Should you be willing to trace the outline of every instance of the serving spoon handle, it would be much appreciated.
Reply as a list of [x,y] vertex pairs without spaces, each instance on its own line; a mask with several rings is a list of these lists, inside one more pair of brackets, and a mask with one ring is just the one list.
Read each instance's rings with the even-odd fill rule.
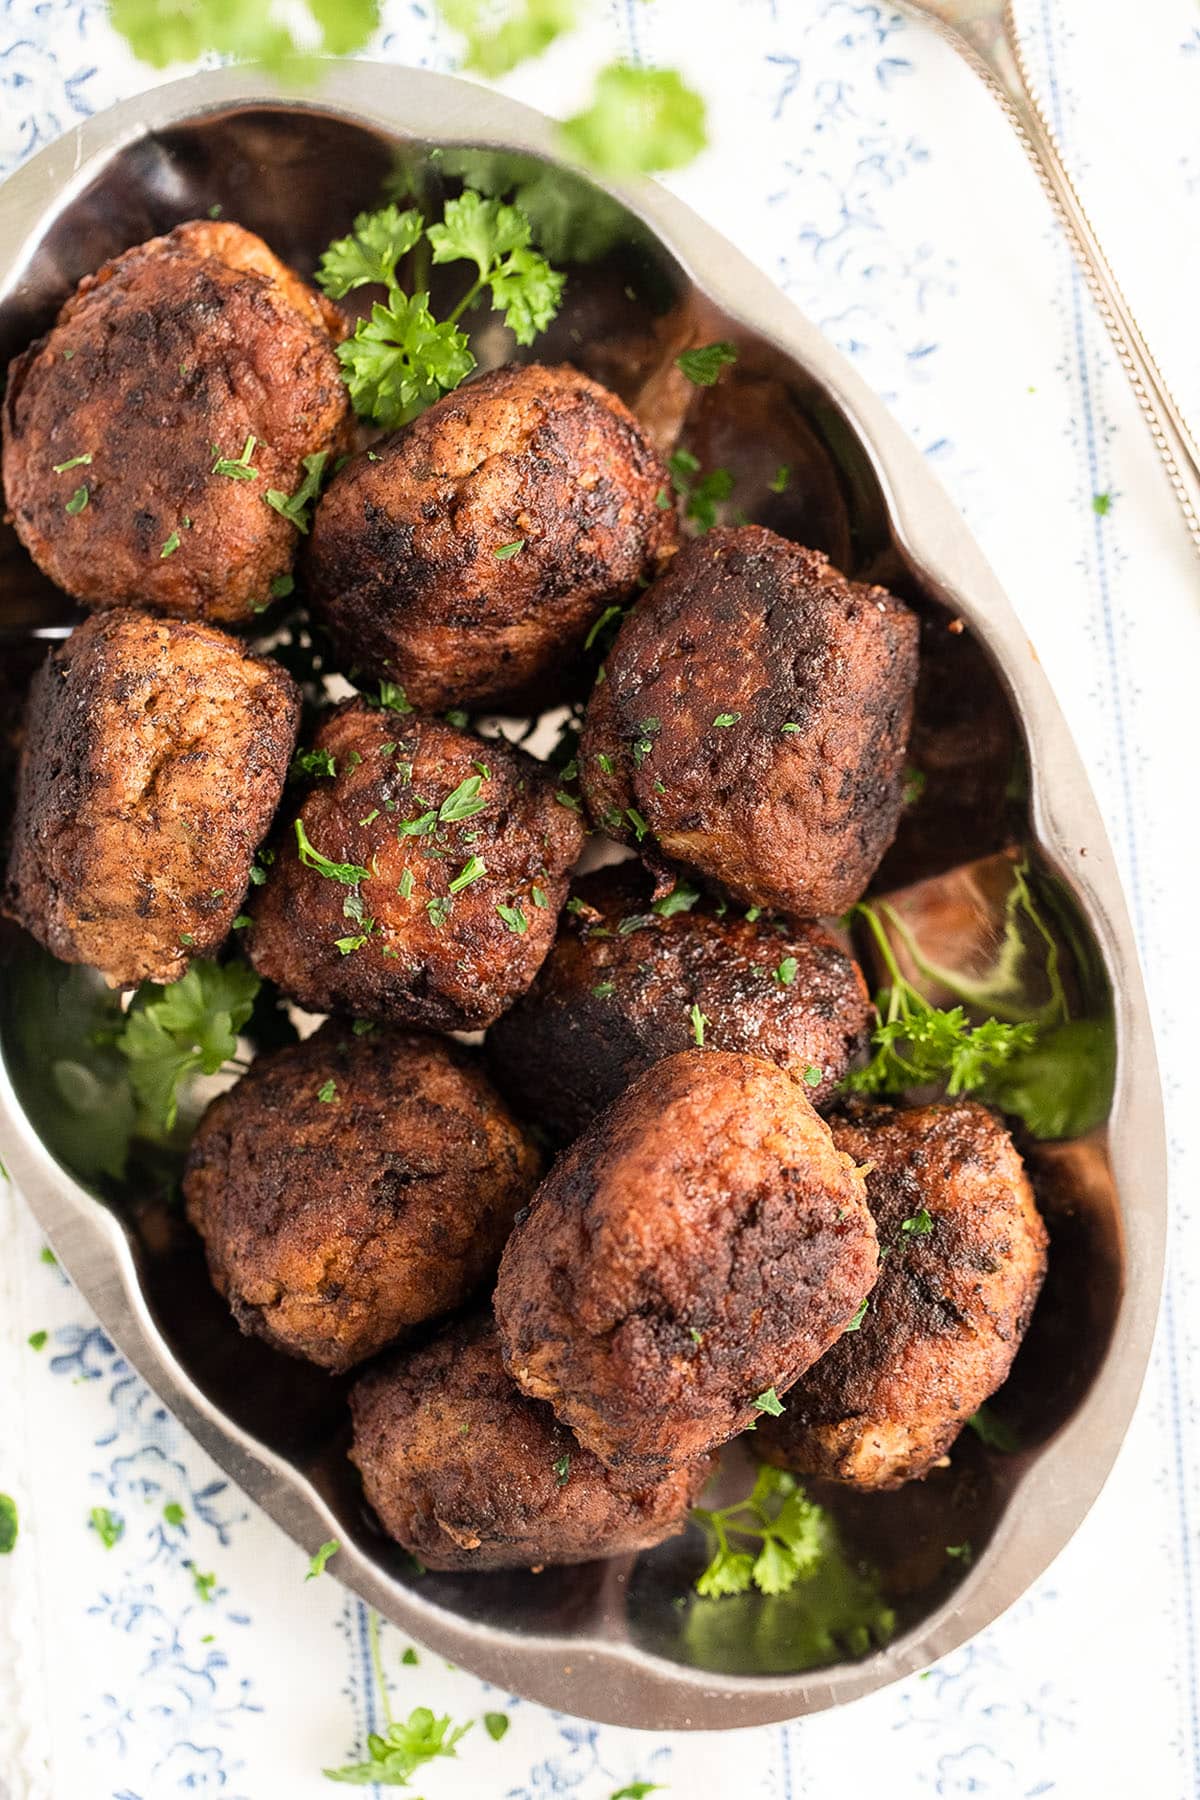
[[1159,368],[1109,262],[1061,154],[1056,135],[1038,99],[1015,24],[1012,0],[905,0],[910,9],[929,19],[991,89],[1020,139],[1063,226],[1133,390],[1179,506],[1195,552],[1200,556],[1200,449],[1184,415]]

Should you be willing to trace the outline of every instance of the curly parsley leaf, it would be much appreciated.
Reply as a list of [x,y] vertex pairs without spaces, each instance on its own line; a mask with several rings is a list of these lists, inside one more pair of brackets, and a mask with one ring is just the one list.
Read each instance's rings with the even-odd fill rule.
[[136,1098],[156,1122],[171,1130],[176,1122],[181,1084],[193,1074],[214,1074],[236,1053],[238,1033],[248,1020],[261,984],[258,976],[243,963],[195,961],[179,981],[166,986],[146,982],[138,989],[117,1039],[117,1046],[128,1062],[130,1079]]
[[485,287],[490,288],[494,309],[501,312],[520,345],[528,345],[549,325],[559,309],[565,278],[531,247],[532,230],[528,219],[520,209],[494,198],[487,199],[468,187],[459,198],[447,201],[441,222],[430,226],[427,234],[435,264],[463,260],[476,265],[477,279],[451,315],[456,319],[471,306]]
[[702,97],[687,87],[677,71],[642,67],[619,61],[599,71],[589,107],[565,121],[560,132],[567,149],[594,168],[613,174],[634,174],[679,168],[689,162],[708,145],[706,107]]
[[360,320],[353,337],[336,346],[354,411],[391,431],[411,421],[445,393],[457,387],[476,366],[465,335],[452,321],[437,322],[430,310],[428,293],[422,292],[406,297],[396,289],[386,304],[374,303],[369,320]]
[[379,0],[306,0],[309,28],[300,40],[289,24],[281,23],[268,8],[231,4],[229,0],[110,0],[109,13],[114,29],[125,38],[137,59],[158,68],[196,59],[212,51],[224,57],[261,61],[276,70],[303,71],[311,65],[312,52],[332,56],[352,54],[365,46],[379,25]]
[[412,1711],[406,1721],[390,1721],[383,1734],[373,1734],[368,1742],[369,1758],[362,1762],[322,1771],[330,1781],[350,1785],[404,1786],[418,1768],[438,1758],[455,1756],[457,1745],[470,1725],[452,1727],[449,1715],[435,1716],[430,1708],[418,1707]]
[[349,235],[330,243],[319,262],[313,279],[329,297],[337,299],[364,285],[387,285],[394,280],[397,265],[419,242],[424,230],[424,219],[416,209],[402,211],[392,203],[375,212],[358,214]]
[[723,466],[703,473],[701,463],[692,452],[682,448],[672,454],[668,462],[673,487],[684,503],[684,516],[702,532],[712,529],[717,522],[717,507],[731,497],[735,483],[733,473]]
[[753,1585],[765,1594],[782,1595],[815,1570],[822,1551],[823,1509],[808,1500],[792,1475],[764,1464],[760,1468],[749,1497],[717,1511],[694,1507],[692,1517],[704,1529],[714,1553],[694,1585],[701,1596],[714,1598],[747,1592]]
[[465,39],[463,64],[493,79],[511,71],[520,63],[540,56],[555,39],[575,26],[577,14],[576,0],[510,0],[500,12],[492,0],[438,0],[438,9],[447,26]]

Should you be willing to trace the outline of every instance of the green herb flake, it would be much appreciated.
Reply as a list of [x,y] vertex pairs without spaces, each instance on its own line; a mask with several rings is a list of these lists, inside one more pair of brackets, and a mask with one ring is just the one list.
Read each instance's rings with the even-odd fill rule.
[[740,712],[726,713],[717,714],[713,720],[713,727],[723,729],[728,728],[737,723],[742,716]]
[[173,1501],[165,1504],[162,1512],[163,1520],[167,1525],[177,1528],[183,1526],[185,1519],[185,1510],[180,1503]]
[[596,79],[589,107],[565,121],[560,132],[568,151],[593,167],[608,174],[626,175],[676,169],[691,161],[708,144],[706,108],[702,97],[687,87],[676,71],[616,62],[602,69]]
[[448,896],[435,896],[426,901],[426,910],[430,923],[436,930],[445,925],[451,914],[453,906],[453,900]]
[[404,1666],[418,1666],[419,1662],[419,1657],[415,1648],[410,1646],[405,1649],[401,1658],[401,1661]]
[[488,802],[479,796],[484,777],[478,773],[464,779],[442,802],[437,811],[437,818],[442,823],[457,823],[472,817],[486,808]]
[[798,962],[794,956],[787,956],[782,959],[773,972],[773,980],[778,984],[784,986],[790,986],[794,984],[798,970]]
[[302,819],[297,818],[294,827],[299,857],[304,866],[311,868],[326,878],[334,880],[348,886],[355,886],[369,878],[369,870],[358,864],[334,862],[315,849],[308,839]]
[[997,1416],[989,1406],[982,1406],[967,1419],[967,1424],[986,1446],[1004,1453],[1014,1453],[1021,1448],[1018,1435],[1012,1427]]
[[80,485],[65,504],[65,511],[70,515],[74,516],[80,514],[88,506],[89,492],[88,487]]
[[592,994],[597,997],[604,998],[610,997],[615,991],[614,983],[610,981],[603,981],[594,985],[591,989]]
[[496,907],[497,912],[507,929],[515,935],[524,935],[528,929],[528,921],[522,907],[519,903],[512,905],[498,903]]
[[756,1410],[760,1413],[776,1417],[782,1415],[785,1409],[783,1404],[779,1399],[773,1385],[754,1399],[753,1404]]
[[1095,515],[1102,517],[1108,515],[1112,509],[1113,501],[1111,493],[1107,492],[1093,494],[1092,501],[1092,509]]
[[591,627],[585,639],[585,650],[590,650],[600,635],[609,625],[623,616],[623,607],[613,604],[604,609]]
[[61,474],[79,466],[91,465],[93,461],[93,454],[89,452],[75,456],[66,461],[53,466],[53,473]]
[[932,1233],[934,1226],[933,1218],[926,1208],[921,1207],[916,1214],[903,1220],[900,1228],[902,1233],[908,1236],[924,1236]]
[[340,1548],[340,1542],[336,1539],[331,1539],[322,1543],[312,1557],[304,1579],[307,1582],[319,1577],[325,1570],[330,1559]]
[[536,908],[544,910],[548,908],[549,904],[548,898],[544,890],[534,883],[531,888],[532,903]]
[[42,1350],[48,1341],[48,1332],[41,1328],[28,1335],[27,1342],[29,1347],[36,1351]]
[[823,1072],[820,1066],[813,1064],[808,1064],[803,1071],[803,1079],[805,1084],[811,1088],[819,1087],[823,1079]]
[[509,1729],[510,1721],[507,1714],[500,1712],[487,1712],[482,1716],[486,1732],[493,1741],[500,1742],[504,1737]]
[[493,555],[496,560],[507,560],[518,554],[525,546],[526,540],[522,538],[509,542],[494,549]]
[[869,1309],[869,1298],[864,1298],[851,1319],[843,1328],[843,1334],[847,1333],[856,1332],[861,1328]]
[[265,502],[304,535],[308,534],[310,527],[310,509],[319,493],[329,453],[322,451],[305,456],[302,460],[304,475],[299,487],[290,496],[277,489],[268,489],[264,496]]
[[449,883],[449,893],[457,894],[483,876],[486,872],[487,865],[483,858],[473,854],[460,871]]
[[319,1102],[325,1104],[337,1103],[339,1098],[335,1079],[330,1076],[317,1091],[316,1097]]
[[259,471],[251,465],[257,441],[254,435],[248,435],[240,458],[228,458],[220,455],[217,445],[212,446],[214,458],[210,473],[240,481],[257,479]]
[[553,1464],[557,1485],[565,1486],[569,1480],[571,1465],[571,1456],[569,1452],[564,1452]]
[[125,1529],[124,1521],[106,1507],[98,1506],[91,1509],[89,1516],[89,1526],[97,1535],[105,1548],[111,1550],[123,1537]]
[[785,492],[789,485],[791,473],[790,465],[780,464],[769,484],[769,488],[772,493],[781,494]]
[[698,1003],[694,1003],[690,1009],[689,1016],[694,1042],[697,1047],[704,1047],[705,1041],[705,1029],[712,1022],[702,1011]]
[[337,773],[335,756],[327,749],[313,749],[297,752],[293,758],[290,774],[294,777],[308,775],[319,778],[334,779]]
[[12,1497],[5,1493],[0,1493],[0,1555],[11,1554],[15,1547],[19,1533],[18,1509]]
[[194,1590],[198,1598],[206,1604],[214,1603],[217,1578],[214,1572],[203,1573],[193,1564],[187,1564],[191,1571]]
[[653,912],[665,918],[673,917],[677,914],[690,912],[700,899],[699,889],[682,879],[677,879],[675,886],[666,894],[653,901],[651,905]]
[[259,977],[240,960],[221,963],[193,960],[183,978],[166,986],[143,982],[128,1010],[115,1044],[127,1061],[134,1094],[149,1114],[170,1130],[175,1126],[181,1086],[195,1074],[214,1075],[237,1051],[237,1035],[248,1021],[261,985]]
[[692,384],[704,387],[714,386],[723,368],[736,363],[738,354],[733,344],[727,341],[719,341],[708,345],[686,350],[676,357],[675,364]]

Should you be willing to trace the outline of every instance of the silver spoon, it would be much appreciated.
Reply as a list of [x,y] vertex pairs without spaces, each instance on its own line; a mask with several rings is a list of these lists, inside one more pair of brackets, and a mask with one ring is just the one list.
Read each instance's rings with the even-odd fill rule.
[[1200,555],[1200,448],[1155,361],[1101,245],[1059,151],[1055,135],[1036,96],[1015,25],[1012,0],[902,0],[909,10],[926,16],[988,86],[999,101],[1035,167],[1064,228],[1134,392],[1178,502],[1195,551]]

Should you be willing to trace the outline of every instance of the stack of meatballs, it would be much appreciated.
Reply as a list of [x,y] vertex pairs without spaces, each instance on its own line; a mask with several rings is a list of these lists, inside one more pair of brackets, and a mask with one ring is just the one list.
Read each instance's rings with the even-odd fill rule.
[[[840,1100],[841,1082],[866,1052],[873,1016],[864,979],[830,920],[862,895],[896,829],[917,666],[917,619],[885,589],[848,580],[821,555],[752,525],[681,538],[667,468],[620,399],[570,367],[509,366],[473,379],[391,437],[360,442],[334,355],[343,319],[260,241],[236,225],[193,222],[127,252],[89,277],[8,373],[2,471],[9,515],[34,561],[91,613],[42,667],[31,688],[5,906],[57,958],[96,967],[115,988],[179,979],[193,960],[236,950],[322,1025],[296,1045],[264,1054],[205,1111],[189,1152],[184,1195],[216,1285],[242,1329],[332,1372],[362,1367],[352,1392],[353,1458],[382,1527],[430,1568],[479,1570],[580,1561],[649,1547],[681,1528],[723,1444],[755,1424],[758,1452],[793,1471],[880,1490],[926,1474],[1008,1371],[1043,1279],[1046,1236],[1020,1159],[1000,1119],[970,1101],[895,1108]],[[282,666],[232,635],[297,582],[361,696],[327,706],[301,743],[301,694]],[[488,711],[534,713],[579,696],[597,623],[623,616],[586,704],[575,766],[559,770],[462,720]],[[607,865],[576,874],[590,830],[608,843]],[[293,497],[315,492],[326,463],[334,471],[311,516]]]

